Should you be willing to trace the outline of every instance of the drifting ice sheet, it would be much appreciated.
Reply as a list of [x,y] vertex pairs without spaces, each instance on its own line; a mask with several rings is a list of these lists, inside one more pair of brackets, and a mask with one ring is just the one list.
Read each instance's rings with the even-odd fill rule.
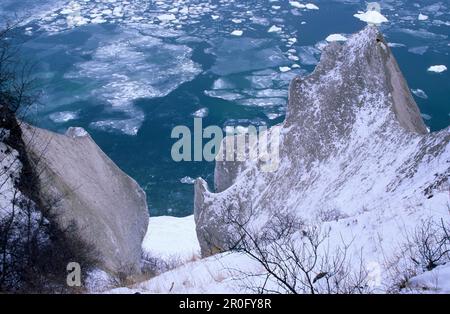
[[326,38],[327,43],[328,42],[333,42],[346,41],[347,39],[346,37],[340,34],[332,34],[330,35]]
[[428,68],[429,73],[430,72],[441,73],[447,71],[447,67],[444,65],[434,65],[436,66],[432,66]]
[[369,11],[365,12],[360,12],[356,14],[353,16],[369,24],[374,24],[378,25],[383,23],[388,22],[388,19],[379,12],[377,11]]

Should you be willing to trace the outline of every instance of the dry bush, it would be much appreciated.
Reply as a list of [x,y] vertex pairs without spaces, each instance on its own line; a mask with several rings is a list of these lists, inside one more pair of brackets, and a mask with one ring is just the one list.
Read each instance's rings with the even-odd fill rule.
[[418,275],[450,262],[450,226],[442,219],[438,221],[432,218],[428,218],[411,232],[406,235],[406,240],[400,247],[397,253],[389,259],[385,268],[388,270],[391,284],[388,288],[388,292],[395,293],[410,290],[409,283],[410,279]]
[[244,277],[248,279],[246,288],[258,293],[318,294],[348,294],[371,293],[372,289],[369,282],[368,273],[364,267],[362,257],[357,261],[356,268],[352,267],[352,262],[348,255],[348,251],[351,244],[343,244],[331,250],[329,244],[329,233],[316,226],[309,226],[291,214],[278,213],[270,217],[269,221],[262,229],[252,228],[249,219],[243,220],[239,211],[227,211],[227,221],[233,231],[233,240],[227,244],[231,251],[240,252],[249,256],[259,264],[263,270],[263,274],[243,273]]

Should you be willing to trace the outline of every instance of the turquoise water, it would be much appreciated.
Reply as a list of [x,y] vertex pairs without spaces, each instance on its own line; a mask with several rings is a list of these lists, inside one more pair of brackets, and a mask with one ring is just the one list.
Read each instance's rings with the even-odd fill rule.
[[[183,125],[193,128],[194,113],[199,110],[208,111],[202,125],[272,125],[283,121],[288,84],[295,75],[305,75],[313,70],[328,35],[337,33],[347,35],[362,29],[367,24],[352,16],[367,7],[364,1],[308,1],[318,6],[320,10],[296,9],[287,1],[183,1],[156,1],[133,0],[19,1],[1,0],[0,15],[16,13],[27,18],[17,31],[25,57],[37,63],[36,75],[42,90],[42,98],[31,118],[43,127],[62,132],[72,125],[85,127],[102,149],[126,172],[138,181],[147,193],[150,213],[154,216],[163,215],[185,216],[193,212],[193,185],[180,182],[183,177],[205,177],[212,185],[214,164],[206,162],[172,162],[170,152],[174,140],[169,137],[174,126]],[[381,1],[382,12],[390,21],[381,26],[411,87],[417,94],[416,98],[426,123],[433,132],[450,126],[450,72],[432,73],[426,70],[433,65],[445,65],[450,68],[450,1],[396,1]],[[419,13],[427,15],[429,20],[418,21]],[[243,32],[241,37],[230,35],[236,29]],[[279,67],[291,67],[291,71],[283,72]],[[276,32],[267,32],[273,26],[280,29]]]

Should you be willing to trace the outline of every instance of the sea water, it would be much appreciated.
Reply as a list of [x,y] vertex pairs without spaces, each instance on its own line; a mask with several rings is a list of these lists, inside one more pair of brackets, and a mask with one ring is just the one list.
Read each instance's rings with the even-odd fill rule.
[[[36,64],[34,75],[41,90],[40,102],[29,117],[40,126],[62,133],[70,126],[83,126],[108,156],[139,183],[147,193],[150,215],[186,216],[193,213],[193,179],[202,176],[212,185],[215,164],[206,162],[174,162],[171,157],[171,130],[179,124],[193,128],[194,117],[203,117],[203,126],[273,125],[283,121],[286,108],[288,86],[293,77],[310,73],[318,62],[327,38],[339,40],[363,28],[367,24],[353,16],[365,11],[368,3],[357,0],[329,0],[291,1],[261,0],[257,1],[137,0],[1,0],[0,16],[19,16],[22,22],[16,29],[15,40],[20,41],[24,58]],[[439,73],[426,71],[432,65],[445,65],[450,69],[450,1],[418,1],[380,0],[382,14],[389,20],[380,26],[394,52],[419,105],[425,122],[432,131],[440,130],[450,125],[450,71]]]

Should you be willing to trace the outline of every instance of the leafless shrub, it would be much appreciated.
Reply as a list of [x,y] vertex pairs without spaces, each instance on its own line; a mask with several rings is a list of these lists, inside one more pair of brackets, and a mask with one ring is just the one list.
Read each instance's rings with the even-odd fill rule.
[[343,213],[339,210],[334,208],[329,209],[323,208],[324,209],[320,209],[317,213],[317,217],[319,221],[326,222],[338,221],[342,219],[348,218],[348,216]]
[[76,261],[80,265],[84,275],[97,264],[95,249],[78,237],[79,231],[73,222],[63,229],[55,222],[56,218],[51,212],[41,207],[26,197],[19,196],[11,201],[12,210],[8,215],[4,215],[0,223],[0,292],[30,292],[35,293],[64,292],[75,292],[77,291],[66,286],[67,268],[68,263]]
[[415,229],[415,231],[412,236],[407,238],[408,255],[411,260],[416,266],[421,268],[424,271],[428,271],[432,270],[438,266],[444,264],[450,260],[450,230],[449,225],[444,223],[442,218],[440,222],[436,222],[431,219],[429,219]]
[[141,260],[141,274],[134,274],[131,278],[128,274],[133,272],[128,271],[123,267],[124,271],[118,274],[111,278],[111,286],[116,288],[123,287],[131,286],[137,284],[141,282],[147,281],[163,273],[174,269],[179,267],[185,263],[181,259],[176,257],[166,258],[161,258],[146,254],[143,254]]
[[329,233],[316,226],[308,226],[293,215],[278,213],[270,217],[269,222],[262,228],[252,228],[250,220],[242,220],[241,215],[230,210],[226,215],[229,224],[233,230],[234,238],[228,245],[232,251],[244,253],[257,262],[264,270],[264,274],[242,274],[250,278],[248,288],[258,293],[323,294],[345,294],[368,293],[372,291],[369,283],[368,274],[363,264],[362,257],[358,262],[358,270],[354,272],[348,253],[350,244],[346,244],[342,241],[342,246],[331,250],[329,243]]
[[163,273],[174,269],[184,264],[180,258],[174,257],[167,259],[162,258],[149,255],[145,255],[142,259],[142,266],[141,268],[143,273],[148,275],[151,278]]
[[388,270],[391,284],[387,292],[396,293],[410,289],[409,284],[410,279],[426,271],[430,271],[439,266],[450,262],[450,226],[442,219],[438,221],[432,218],[428,218],[411,232],[406,235],[405,243],[401,245],[397,253],[388,260],[386,268]]

